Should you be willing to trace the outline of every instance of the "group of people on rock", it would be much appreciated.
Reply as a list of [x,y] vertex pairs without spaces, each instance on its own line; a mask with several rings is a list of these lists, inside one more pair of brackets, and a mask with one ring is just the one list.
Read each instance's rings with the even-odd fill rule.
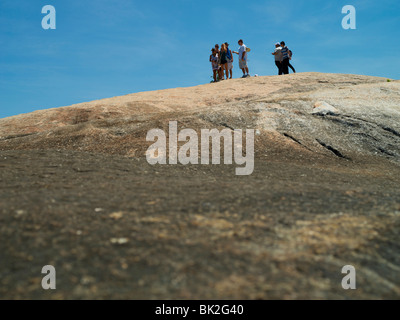
[[233,54],[239,54],[239,67],[243,73],[242,79],[243,78],[249,77],[249,70],[247,64],[247,53],[251,50],[245,46],[242,39],[238,40],[239,47],[238,51],[231,51],[229,48],[229,43],[225,42],[226,43],[221,44],[221,49],[217,43],[214,48],[211,49],[212,53],[210,56],[209,61],[211,62],[213,73],[213,82],[215,82],[226,79],[232,79],[233,69],[233,60],[234,62]]
[[[232,79],[234,57],[233,59],[233,54],[237,54],[239,57],[239,67],[243,73],[242,79],[250,76],[247,61],[247,54],[251,50],[244,44],[242,38],[238,42],[239,47],[237,51],[231,51],[227,42],[221,44],[221,47],[217,44],[211,49],[212,53],[209,59],[211,63],[213,72],[213,82],[219,82],[217,81]],[[275,63],[278,69],[278,75],[289,74],[289,68],[291,68],[294,73],[296,72],[294,68],[290,63],[292,56],[292,52],[286,45],[284,41],[275,43],[275,51],[271,54],[275,56]]]

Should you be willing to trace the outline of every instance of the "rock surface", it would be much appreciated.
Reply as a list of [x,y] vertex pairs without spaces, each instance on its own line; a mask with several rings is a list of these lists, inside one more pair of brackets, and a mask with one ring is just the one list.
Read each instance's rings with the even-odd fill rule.
[[314,104],[314,108],[312,112],[310,112],[314,115],[323,115],[321,116],[329,115],[338,116],[339,114],[338,110],[334,107],[323,101],[319,101]]
[[[287,76],[258,77],[231,80],[189,88],[182,88],[134,94],[20,115],[0,120],[0,298],[100,299],[107,298],[152,299],[319,299],[400,298],[400,249],[399,245],[400,207],[400,82],[379,78],[355,75],[304,73]],[[146,133],[153,128],[168,130],[168,121],[177,120],[179,128],[255,129],[255,169],[251,176],[234,176],[234,167],[227,165],[149,165],[143,155],[151,143],[145,141]],[[49,263],[57,269],[57,291],[51,292],[41,289],[41,268]],[[343,290],[341,268],[351,264],[357,269],[357,290]],[[326,111],[313,114],[318,107]]]
[[[271,154],[287,149],[292,152],[294,142],[302,149],[295,152],[331,155],[325,144],[349,156],[373,156],[377,154],[395,161],[400,157],[398,140],[400,136],[399,108],[400,102],[399,81],[386,82],[386,79],[366,76],[305,73],[292,75],[288,77],[257,77],[227,81],[190,88],[182,88],[140,93],[74,105],[69,107],[58,108],[33,112],[0,120],[0,150],[21,149],[51,149],[74,150],[142,157],[149,145],[145,140],[146,133],[153,128],[161,128],[167,131],[168,120],[179,120],[179,128],[248,128],[257,129],[263,134],[256,142],[256,155],[261,157],[267,152]],[[313,115],[315,102],[323,101],[336,109],[337,115],[327,112],[323,118]]]

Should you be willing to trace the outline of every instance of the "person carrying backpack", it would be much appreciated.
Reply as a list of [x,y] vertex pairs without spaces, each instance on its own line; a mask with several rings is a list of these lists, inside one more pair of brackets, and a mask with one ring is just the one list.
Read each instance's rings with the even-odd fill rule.
[[279,44],[281,44],[282,62],[282,66],[281,64],[283,74],[289,74],[289,66],[288,68],[289,62],[289,50],[287,46],[286,46],[284,41],[283,41]]
[[229,79],[232,79],[233,71],[233,57],[232,52],[229,48],[229,45],[226,41],[225,44],[227,51],[228,68],[230,75]]

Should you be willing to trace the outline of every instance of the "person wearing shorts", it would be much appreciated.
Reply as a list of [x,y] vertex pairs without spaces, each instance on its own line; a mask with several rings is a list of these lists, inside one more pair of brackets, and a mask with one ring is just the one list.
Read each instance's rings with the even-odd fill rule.
[[221,75],[221,80],[224,80],[224,72],[225,70],[226,79],[228,79],[229,75],[228,67],[227,50],[225,44],[223,44],[221,45],[220,56]]
[[250,76],[249,74],[249,70],[247,64],[247,48],[244,44],[242,39],[241,38],[238,42],[239,46],[240,46],[238,52],[233,51],[233,53],[235,53],[239,55],[239,68],[242,69],[243,74],[242,78],[245,78]]
[[213,48],[212,50],[212,54],[210,56],[210,61],[212,65],[213,75],[214,82],[217,82],[217,74],[219,66],[218,63],[218,59],[216,49]]
[[[219,62],[220,60],[220,49],[218,44],[215,44],[216,55],[218,59]],[[223,76],[222,74],[221,76],[222,69],[220,65],[220,62],[217,63],[219,64],[218,73],[219,78],[220,80]]]
[[228,69],[230,75],[229,79],[232,79],[233,71],[233,57],[232,52],[229,48],[229,43],[225,42],[225,46],[227,50]]

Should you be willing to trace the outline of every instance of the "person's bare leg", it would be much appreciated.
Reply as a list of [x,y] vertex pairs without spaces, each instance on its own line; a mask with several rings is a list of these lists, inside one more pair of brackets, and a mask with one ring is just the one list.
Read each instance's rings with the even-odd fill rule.
[[249,70],[247,66],[245,69],[246,69],[247,74],[249,74]]
[[218,81],[217,80],[216,78],[217,72],[217,70],[213,70],[213,74],[214,82]]
[[228,65],[226,62],[225,67],[226,80],[227,79],[229,78],[229,74]]
[[232,69],[230,69],[230,79],[232,79],[232,75],[233,75]]

